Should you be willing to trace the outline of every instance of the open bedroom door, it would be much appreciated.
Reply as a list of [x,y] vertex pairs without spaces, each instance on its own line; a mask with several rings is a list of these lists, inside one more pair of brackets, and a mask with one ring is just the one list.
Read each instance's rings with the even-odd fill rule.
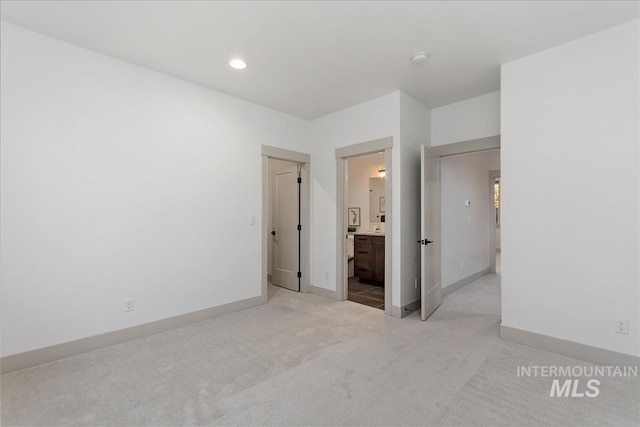
[[440,304],[442,299],[441,286],[441,245],[440,232],[441,228],[440,179],[440,157],[429,156],[429,150],[423,145],[421,151],[421,234],[419,242],[421,246],[421,319],[426,320],[436,309]]

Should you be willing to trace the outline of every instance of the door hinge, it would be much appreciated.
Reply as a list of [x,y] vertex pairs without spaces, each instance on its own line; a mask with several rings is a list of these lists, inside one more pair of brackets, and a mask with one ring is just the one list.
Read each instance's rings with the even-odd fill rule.
[[297,183],[300,183],[298,184],[302,183],[302,178],[300,177],[297,178]]
[[299,223],[297,226],[297,230],[300,231],[302,230],[302,227]]
[[301,272],[297,272],[297,277],[300,278],[302,277],[302,273]]

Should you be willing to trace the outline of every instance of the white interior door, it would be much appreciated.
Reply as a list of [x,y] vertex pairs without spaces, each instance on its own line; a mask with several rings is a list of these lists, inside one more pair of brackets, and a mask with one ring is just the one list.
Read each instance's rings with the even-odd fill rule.
[[273,271],[272,280],[273,284],[293,290],[300,291],[298,274],[299,268],[299,232],[298,228],[299,214],[298,164],[292,164],[276,171],[274,175],[273,208],[273,221],[274,227],[272,231],[273,239]]
[[441,213],[440,194],[440,166],[439,157],[430,157],[425,146],[421,146],[421,153],[421,263],[421,319],[426,320],[441,303],[441,264],[440,217]]

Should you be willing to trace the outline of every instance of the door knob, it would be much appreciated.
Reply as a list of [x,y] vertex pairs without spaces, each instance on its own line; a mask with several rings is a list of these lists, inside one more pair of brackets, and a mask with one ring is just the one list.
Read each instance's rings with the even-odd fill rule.
[[425,240],[418,240],[417,243],[419,243],[423,245],[427,245],[431,243],[433,243],[435,242],[427,239],[423,239]]
[[276,231],[274,230],[272,230],[270,234],[273,236],[277,235],[276,234]]

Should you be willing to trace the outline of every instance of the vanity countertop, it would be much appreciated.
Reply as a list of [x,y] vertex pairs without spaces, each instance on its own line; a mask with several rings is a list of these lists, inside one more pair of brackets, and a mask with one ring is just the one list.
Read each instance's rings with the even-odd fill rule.
[[354,235],[362,235],[381,236],[385,236],[385,233],[383,232],[376,232],[366,231],[361,232],[360,231],[356,232],[350,232],[347,234]]

